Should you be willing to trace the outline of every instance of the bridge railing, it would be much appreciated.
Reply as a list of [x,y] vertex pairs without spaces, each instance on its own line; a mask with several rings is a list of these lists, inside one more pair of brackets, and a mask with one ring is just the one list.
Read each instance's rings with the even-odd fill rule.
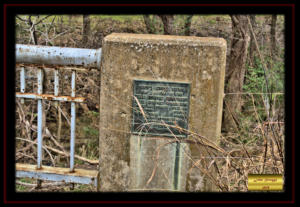
[[[89,68],[100,68],[101,54],[101,49],[92,49],[70,48],[28,45],[16,44],[16,63],[54,65],[75,67],[72,71],[71,88],[71,92],[70,96],[59,96],[59,69],[55,68],[54,71],[54,94],[43,94],[43,75],[44,73],[42,68],[37,67],[37,85],[38,83],[37,93],[26,93],[26,68],[21,66],[20,77],[20,92],[16,92],[16,97],[21,98],[21,102],[24,102],[24,99],[37,99],[37,166],[17,163],[16,166],[16,177],[28,177],[42,180],[61,181],[74,183],[93,184],[99,189],[99,175],[97,170],[91,170],[75,169],[74,165],[76,127],[76,103],[85,101],[85,97],[75,97],[76,91],[76,73],[75,66],[79,66]],[[42,166],[43,132],[43,100],[48,100],[58,102],[71,102],[71,108],[70,159],[69,168],[61,168],[46,166]]]

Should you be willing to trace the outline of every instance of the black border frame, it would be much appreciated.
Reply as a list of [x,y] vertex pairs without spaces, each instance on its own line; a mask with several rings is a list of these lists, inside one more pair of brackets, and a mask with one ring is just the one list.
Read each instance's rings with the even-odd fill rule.
[[[11,4],[3,5],[3,99],[3,170],[3,200],[5,204],[14,203],[118,203],[221,203],[226,203],[230,204],[239,203],[264,203],[291,204],[295,203],[295,132],[295,4],[290,3],[268,4],[158,4],[59,4],[55,3],[51,4]],[[104,8],[104,12],[99,13],[119,14],[143,13],[151,11],[151,13],[171,12],[174,13],[192,13],[215,14],[235,13],[274,14],[272,13],[284,14],[286,19],[286,32],[285,36],[286,40],[286,52],[285,56],[286,78],[285,82],[286,118],[285,122],[286,130],[286,168],[285,172],[286,182],[286,191],[283,193],[200,193],[177,193],[173,194],[165,193],[117,193],[118,195],[111,193],[84,194],[64,193],[14,193],[14,176],[11,172],[15,171],[14,162],[14,144],[12,137],[14,137],[14,116],[9,115],[14,111],[14,81],[14,74],[13,70],[15,62],[14,59],[14,37],[10,32],[14,31],[14,21],[11,16],[17,13],[74,13],[74,8],[81,13],[86,13],[99,12],[99,7]],[[186,8],[188,12],[181,11]],[[238,198],[235,201],[231,198]]]

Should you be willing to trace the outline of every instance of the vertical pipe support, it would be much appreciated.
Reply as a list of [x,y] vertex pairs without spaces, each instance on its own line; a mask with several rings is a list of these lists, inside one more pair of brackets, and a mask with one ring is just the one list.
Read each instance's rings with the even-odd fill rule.
[[54,95],[57,96],[58,96],[59,92],[59,74],[58,69],[55,69],[54,72]]
[[[54,104],[55,107],[57,111],[57,116],[58,122],[57,135],[58,141],[60,141],[61,125],[61,111],[60,113],[59,108],[60,104],[59,101],[55,101]],[[54,95],[57,96],[59,95],[59,73],[58,69],[55,69],[54,72]]]
[[[73,172],[74,170],[74,163],[75,145],[75,140],[76,120],[76,113],[75,102],[71,102],[71,131],[70,148],[70,172]],[[76,72],[74,69],[72,72],[71,93],[71,97],[75,97],[75,91],[76,89],[75,84],[76,76]]]
[[[43,127],[43,104],[41,99],[39,100],[38,101],[38,134],[37,132],[38,139],[37,146],[38,144],[37,153],[37,167],[39,170],[42,166],[42,145]],[[38,74],[37,72],[38,78],[38,88],[37,92],[38,94],[42,94],[43,90],[43,73],[42,69],[38,69]]]
[[[25,81],[25,68],[23,67],[21,67],[20,76],[20,91],[21,93],[25,93],[26,82]],[[23,104],[24,104],[24,100],[22,97],[21,102]]]

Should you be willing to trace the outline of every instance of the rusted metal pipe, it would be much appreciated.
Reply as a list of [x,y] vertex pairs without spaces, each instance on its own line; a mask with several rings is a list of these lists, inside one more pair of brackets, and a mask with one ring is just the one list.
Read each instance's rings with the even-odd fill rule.
[[[55,69],[54,72],[54,95],[57,96],[58,96],[59,90],[59,73],[58,69]],[[57,109],[57,107],[59,102],[57,100],[54,104]]]
[[51,101],[72,102],[84,102],[85,98],[81,97],[62,96],[57,96],[49,94],[42,94],[28,93],[24,93],[16,92],[16,97],[18,98],[35,99],[41,99]]
[[54,95],[57,96],[58,96],[59,90],[59,73],[57,69],[55,69],[54,74]]
[[[37,142],[37,146],[38,144],[37,151],[37,167],[39,170],[42,166],[42,148],[43,130],[43,103],[41,99],[39,100],[38,101],[38,125]],[[43,76],[42,69],[39,69],[38,72],[38,94],[41,95],[43,91]]]
[[[25,77],[26,73],[25,72],[25,68],[23,67],[21,67],[20,76],[20,92],[23,93],[25,92],[26,83],[25,81]],[[24,104],[24,99],[21,99],[21,103]]]
[[43,64],[50,65],[66,65],[81,66],[89,68],[100,68],[101,54],[101,48],[96,49],[73,48],[48,46],[32,45],[16,44],[16,62],[19,63]]
[[22,67],[20,73],[20,84],[21,82],[20,87],[20,92],[24,93],[25,91],[26,84],[25,79],[25,69],[26,68]]
[[[70,135],[71,133],[70,144],[70,172],[73,172],[74,170],[74,164],[75,146],[76,126],[76,107],[75,102],[71,102],[71,130]],[[73,70],[72,72],[71,89],[71,97],[75,97],[75,93],[76,87],[75,88],[76,75],[76,71]]]
[[68,168],[52,167],[48,166],[44,166],[40,169],[36,169],[36,166],[27,164],[16,163],[16,177],[25,177],[45,180],[54,181],[77,183],[86,184],[93,184],[96,188],[99,184],[99,172],[96,170],[92,170],[78,169],[74,172],[70,173]]

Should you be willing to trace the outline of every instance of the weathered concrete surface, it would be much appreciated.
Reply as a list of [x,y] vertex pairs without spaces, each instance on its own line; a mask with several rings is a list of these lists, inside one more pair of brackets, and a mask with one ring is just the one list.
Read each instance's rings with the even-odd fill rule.
[[187,144],[175,142],[174,138],[164,138],[136,136],[131,136],[130,141],[130,191],[150,190],[181,191],[185,191],[186,181],[186,176],[181,175],[186,175],[188,166],[188,157],[184,154],[190,154],[189,146]]
[[[176,154],[175,144],[165,144],[171,140],[167,138],[141,137],[131,135],[133,82],[134,79],[187,82],[191,84],[190,107],[188,129],[200,134],[215,142],[220,133],[221,126],[226,50],[226,40],[219,38],[207,38],[159,35],[125,34],[112,34],[105,37],[102,50],[100,109],[100,136],[99,140],[100,152],[100,169],[101,191],[123,191],[155,189],[159,190],[164,189],[174,190],[174,170]],[[196,168],[190,169],[193,163],[190,158],[200,155],[204,151],[190,145],[181,143],[181,150],[184,146],[186,151],[180,150],[180,160],[176,162],[181,166],[178,172],[178,179],[177,190],[182,191],[212,190],[213,188],[206,184],[205,178]],[[159,166],[156,170],[154,176],[150,179],[155,166],[157,150],[162,145],[158,160]],[[190,135],[187,139],[193,139]]]

